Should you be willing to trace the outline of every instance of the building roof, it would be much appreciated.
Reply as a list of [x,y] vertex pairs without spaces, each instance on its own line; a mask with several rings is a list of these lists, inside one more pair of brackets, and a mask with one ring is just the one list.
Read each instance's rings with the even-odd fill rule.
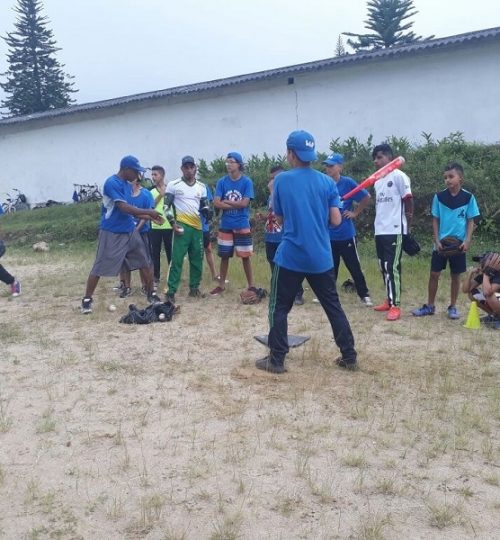
[[38,120],[56,118],[86,112],[91,112],[114,107],[168,97],[192,95],[230,87],[288,76],[298,75],[303,73],[319,71],[345,65],[378,60],[406,57],[440,49],[451,48],[472,43],[488,41],[500,37],[500,27],[496,27],[442,38],[419,41],[413,44],[368,52],[347,55],[247,74],[149,92],[83,104],[26,115],[7,118],[0,121],[0,127]]

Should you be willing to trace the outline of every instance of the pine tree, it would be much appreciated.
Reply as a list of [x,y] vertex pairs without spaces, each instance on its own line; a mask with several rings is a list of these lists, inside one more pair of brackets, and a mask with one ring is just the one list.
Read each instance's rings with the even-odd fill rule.
[[[358,34],[347,32],[343,32],[344,35],[350,36],[356,38],[356,40],[348,39],[348,44],[357,52],[374,50],[413,43],[423,40],[422,36],[417,36],[413,31],[409,31],[414,22],[404,22],[418,13],[414,8],[413,0],[369,0],[367,4],[368,8],[368,18],[365,22],[365,27],[372,33],[362,34]],[[431,39],[435,36],[430,36],[424,39]]]
[[349,53],[347,53],[347,52],[341,35],[339,35],[338,38],[335,49],[335,56],[343,56]]
[[18,4],[14,9],[18,16],[15,26],[16,30],[3,38],[9,47],[7,57],[9,68],[7,72],[0,75],[6,77],[6,81],[0,84],[8,96],[2,103],[2,107],[7,109],[14,116],[34,113],[67,106],[74,102],[70,95],[78,90],[73,89],[74,83],[68,81],[74,78],[63,72],[64,65],[60,64],[55,57],[55,53],[60,50],[56,45],[52,32],[47,26],[49,20],[41,14],[42,7],[41,0],[18,0]]

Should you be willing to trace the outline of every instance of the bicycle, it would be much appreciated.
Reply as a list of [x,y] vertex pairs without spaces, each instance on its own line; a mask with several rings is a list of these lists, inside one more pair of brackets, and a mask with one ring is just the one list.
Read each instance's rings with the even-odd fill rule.
[[10,193],[6,193],[7,197],[6,202],[2,204],[2,209],[4,213],[12,213],[18,211],[29,210],[30,206],[25,195],[19,190],[13,187],[13,191],[17,192],[15,200]]
[[73,195],[73,199],[76,203],[95,202],[102,200],[102,195],[100,192],[97,184],[73,184],[75,189]]

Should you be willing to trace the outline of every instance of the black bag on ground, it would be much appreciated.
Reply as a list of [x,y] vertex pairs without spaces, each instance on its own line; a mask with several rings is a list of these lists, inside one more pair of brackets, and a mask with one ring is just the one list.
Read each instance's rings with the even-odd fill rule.
[[[127,324],[148,324],[154,322],[159,322],[170,321],[172,318],[176,310],[176,306],[172,302],[168,301],[169,302],[157,303],[151,304],[144,309],[139,309],[133,304],[129,305],[129,312],[120,318],[119,322]],[[159,316],[164,314],[164,318],[160,320]]]
[[416,240],[412,234],[403,235],[402,247],[404,251],[407,255],[412,256],[416,255],[422,250],[417,240]]

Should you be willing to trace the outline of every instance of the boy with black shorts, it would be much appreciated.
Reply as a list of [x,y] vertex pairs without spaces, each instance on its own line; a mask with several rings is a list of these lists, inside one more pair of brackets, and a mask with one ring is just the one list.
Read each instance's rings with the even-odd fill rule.
[[228,152],[226,160],[226,167],[228,174],[217,181],[214,201],[214,206],[222,210],[222,214],[218,236],[218,254],[221,259],[219,277],[219,284],[209,293],[213,296],[219,295],[225,291],[225,282],[229,265],[229,259],[235,254],[241,258],[249,289],[254,287],[252,270],[250,258],[253,254],[252,237],[249,218],[249,208],[250,202],[254,197],[253,181],[242,173],[244,169],[243,158],[239,152]]
[[[431,267],[428,285],[428,296],[427,303],[420,308],[413,310],[412,314],[417,317],[435,314],[435,302],[441,271],[445,269],[449,261],[451,279],[450,296],[450,303],[447,309],[447,317],[453,320],[461,318],[457,309],[456,304],[460,288],[460,275],[466,271],[466,253],[470,246],[474,227],[474,219],[480,215],[475,196],[463,189],[464,170],[460,164],[454,162],[447,165],[444,170],[444,178],[446,189],[434,195],[432,206],[434,246],[431,259]],[[461,253],[447,257],[440,241],[447,237],[457,238]]]
[[107,179],[104,184],[98,247],[95,261],[87,281],[86,291],[81,303],[81,310],[84,315],[92,312],[93,300],[92,296],[101,276],[116,276],[122,268],[129,270],[142,269],[145,280],[149,302],[161,301],[153,292],[153,274],[143,240],[137,230],[133,217],[141,219],[150,219],[162,223],[161,214],[155,210],[139,209],[130,204],[132,192],[131,183],[136,181],[140,174],[146,171],[135,156],[128,155],[121,160],[119,171]]

